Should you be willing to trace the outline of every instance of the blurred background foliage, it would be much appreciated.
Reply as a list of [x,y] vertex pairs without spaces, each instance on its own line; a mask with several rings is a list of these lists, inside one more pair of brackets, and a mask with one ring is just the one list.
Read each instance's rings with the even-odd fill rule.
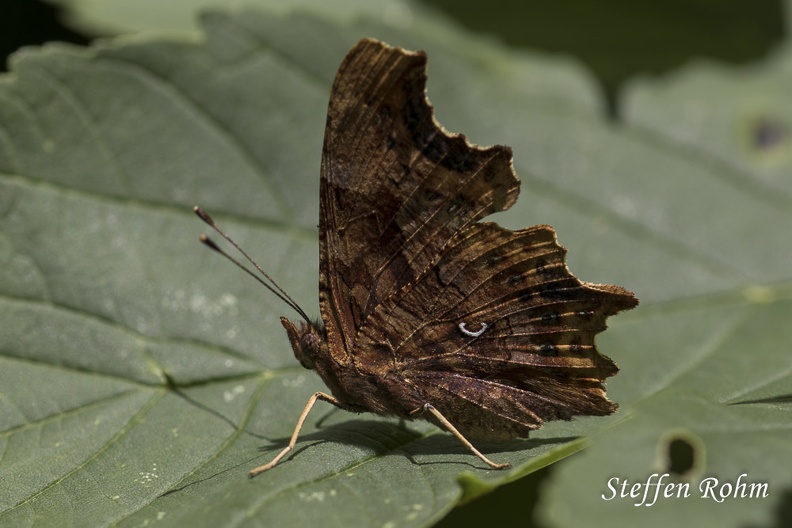
[[490,2],[447,0],[422,0],[426,4],[435,6],[471,30],[495,35],[510,46],[574,56],[587,67],[599,83],[611,115],[618,116],[619,88],[630,78],[637,75],[659,75],[679,67],[691,59],[708,58],[736,65],[762,59],[784,39],[786,33],[784,3],[780,0],[667,0],[663,2],[639,2],[628,0],[560,0],[552,1],[498,0]]
[[[455,20],[470,31],[490,35],[512,47],[576,57],[598,82],[609,116],[618,119],[620,89],[630,78],[640,75],[661,75],[677,68],[694,59],[706,58],[734,65],[744,64],[763,59],[785,39],[787,17],[784,0],[667,0],[663,2],[636,2],[632,0],[600,0],[596,2],[585,0],[495,0],[488,2],[472,0],[418,0]],[[86,45],[92,36],[81,34],[61,24],[64,17],[58,8],[38,0],[4,0],[0,12],[0,53],[4,57],[21,47],[56,40]]]
[[[702,58],[733,65],[742,65],[761,61],[786,39],[788,19],[783,0],[667,0],[663,2],[637,2],[633,0],[557,0],[553,1],[499,0],[484,2],[473,0],[420,0],[425,4],[448,16],[470,31],[488,35],[512,47],[574,57],[588,69],[599,86],[608,117],[618,121],[620,108],[620,92],[625,83],[637,76],[663,76],[693,60]],[[4,0],[0,9],[0,54],[5,58],[20,47],[37,45],[51,41],[63,41],[86,46],[95,35],[85,35],[62,24],[63,15],[58,8],[37,0]],[[540,483],[551,476],[551,466],[517,482],[500,488],[494,493],[453,510],[438,526],[513,525],[515,504],[519,504],[525,513],[520,526],[532,526],[531,513],[540,493]],[[2,68],[8,67],[4,59]]]

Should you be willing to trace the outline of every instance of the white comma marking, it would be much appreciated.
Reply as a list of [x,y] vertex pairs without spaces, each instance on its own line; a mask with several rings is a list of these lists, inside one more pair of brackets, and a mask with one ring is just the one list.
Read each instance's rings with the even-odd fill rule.
[[481,336],[488,327],[488,324],[482,322],[479,330],[475,331],[471,331],[466,328],[466,322],[461,322],[458,326],[461,332],[466,335],[470,337],[477,337]]

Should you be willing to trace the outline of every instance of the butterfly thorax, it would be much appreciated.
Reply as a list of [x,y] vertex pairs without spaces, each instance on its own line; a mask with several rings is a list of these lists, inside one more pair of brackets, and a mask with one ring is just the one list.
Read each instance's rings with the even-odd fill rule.
[[371,412],[382,415],[396,415],[409,418],[411,411],[419,407],[423,402],[413,394],[404,392],[404,387],[386,369],[373,372],[368,369],[362,369],[353,363],[342,364],[334,360],[330,353],[324,327],[321,323],[300,322],[298,325],[281,316],[281,322],[286,330],[295,356],[303,367],[317,372],[337,400],[341,403],[341,407],[354,412]]

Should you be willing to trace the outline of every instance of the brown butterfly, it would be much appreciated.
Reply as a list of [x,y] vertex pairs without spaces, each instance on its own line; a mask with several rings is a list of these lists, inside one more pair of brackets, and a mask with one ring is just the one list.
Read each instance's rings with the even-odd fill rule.
[[[297,324],[281,317],[297,360],[306,368],[316,370],[332,393],[315,392],[304,408],[289,443],[272,461],[249,472],[252,476],[274,467],[295,445],[304,420],[315,402],[321,399],[345,410],[414,419],[421,416],[449,431],[486,464],[499,469],[510,466],[490,461],[467,440],[501,441],[527,435],[548,420],[568,420],[577,415],[608,415],[618,408],[606,398],[603,382],[619,368],[595,349],[594,335],[604,330],[606,317],[639,304],[634,294],[618,286],[580,282],[565,266],[565,249],[557,243],[553,227],[543,225],[512,231],[480,219],[514,205],[521,185],[513,170],[511,149],[504,146],[482,148],[469,144],[463,135],[446,133],[435,120],[425,94],[427,55],[394,47],[366,38],[352,48],[337,71],[330,97],[321,166],[319,243],[321,323],[313,322],[280,287],[270,288],[305,319]],[[198,215],[222,234],[208,215],[196,207]],[[220,249],[203,236],[212,249]]]

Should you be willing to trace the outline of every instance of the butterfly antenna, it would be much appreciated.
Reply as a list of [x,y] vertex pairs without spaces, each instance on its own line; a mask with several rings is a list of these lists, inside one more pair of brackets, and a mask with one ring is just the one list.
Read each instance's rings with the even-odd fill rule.
[[261,266],[240,247],[232,238],[219,228],[210,215],[196,205],[193,209],[197,216],[211,227],[227,241],[231,244],[255,267],[268,282],[255,274],[248,268],[214,243],[209,237],[203,234],[199,236],[199,240],[208,247],[222,255],[255,279],[285,303],[293,309],[307,322],[311,324],[310,319],[301,307],[263,270]]

